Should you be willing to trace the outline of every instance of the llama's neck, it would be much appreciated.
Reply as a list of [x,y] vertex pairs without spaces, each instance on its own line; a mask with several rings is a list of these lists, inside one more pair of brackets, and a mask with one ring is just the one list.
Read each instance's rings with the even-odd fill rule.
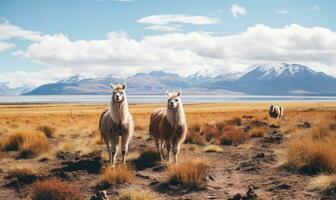
[[178,108],[174,110],[170,109],[168,105],[167,106],[167,118],[171,125],[176,127],[177,126],[184,125],[186,121],[185,116],[184,110],[183,107],[182,102],[180,102]]
[[118,124],[123,124],[127,122],[128,118],[128,113],[129,113],[128,109],[128,105],[126,97],[124,97],[125,99],[121,102],[115,102],[112,98],[111,105],[111,113],[112,121]]

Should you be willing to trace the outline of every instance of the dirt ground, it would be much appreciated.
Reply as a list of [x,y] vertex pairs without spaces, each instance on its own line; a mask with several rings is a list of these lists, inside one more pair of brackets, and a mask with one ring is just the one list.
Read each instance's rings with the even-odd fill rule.
[[[336,199],[335,194],[331,196],[325,196],[317,191],[309,189],[308,184],[313,176],[293,171],[280,167],[283,160],[287,141],[291,136],[291,132],[307,120],[311,123],[323,113],[336,113],[336,103],[279,103],[285,107],[285,117],[280,120],[269,119],[267,115],[268,103],[220,103],[216,104],[194,104],[184,106],[188,117],[188,124],[211,122],[239,117],[242,121],[241,127],[248,126],[254,121],[261,121],[265,124],[266,132],[264,137],[252,138],[242,144],[236,145],[221,145],[223,152],[206,153],[202,150],[207,144],[202,145],[186,143],[182,147],[180,154],[180,160],[189,159],[205,159],[211,164],[205,187],[200,189],[191,188],[175,185],[163,184],[166,180],[165,162],[159,163],[153,166],[135,167],[136,178],[132,183],[120,184],[105,188],[110,198],[117,197],[121,190],[128,189],[148,190],[157,194],[159,199],[300,199]],[[104,145],[92,141],[96,139],[92,134],[96,129],[100,113],[107,105],[74,105],[0,105],[0,139],[9,134],[14,130],[26,127],[30,128],[55,120],[54,123],[49,123],[56,127],[56,137],[49,139],[54,149],[46,156],[41,156],[31,159],[17,159],[15,151],[0,152],[0,199],[29,199],[31,182],[20,182],[12,178],[8,178],[8,168],[26,166],[33,168],[37,167],[44,175],[43,179],[55,177],[62,180],[67,180],[79,186],[87,199],[102,188],[97,184],[102,168],[107,165],[106,159],[107,155]],[[131,165],[140,153],[147,150],[154,150],[154,141],[147,137],[147,130],[149,115],[154,108],[163,105],[146,104],[130,105],[137,126],[135,135],[130,143],[128,161]],[[73,150],[66,151],[63,147],[63,143],[73,143]],[[120,153],[118,157],[120,163]]]

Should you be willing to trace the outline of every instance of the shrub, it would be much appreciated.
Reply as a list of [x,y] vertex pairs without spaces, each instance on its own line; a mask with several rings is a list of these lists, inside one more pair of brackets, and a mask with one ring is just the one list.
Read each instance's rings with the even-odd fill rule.
[[202,136],[200,132],[193,132],[189,131],[186,138],[185,143],[195,144],[204,145],[206,143],[206,139],[205,138],[203,134]]
[[133,181],[135,177],[135,173],[132,167],[128,165],[117,165],[115,166],[108,166],[107,168],[103,169],[100,179],[100,182],[104,185],[108,185],[108,186],[116,184],[127,183],[129,183]]
[[297,135],[292,137],[288,143],[287,150],[287,166],[294,169],[298,169],[303,172],[307,173],[330,172],[336,172],[336,147],[336,135],[328,130],[318,127],[313,129],[307,129],[307,131],[300,131]]
[[244,132],[240,129],[235,126],[231,125],[228,125],[223,129],[222,134],[220,137],[220,143],[224,145],[230,145],[234,144],[235,145],[243,143],[247,140],[249,139],[249,134],[248,134]]
[[198,160],[196,161],[190,160],[186,161],[184,161],[176,165],[174,164],[169,165],[167,169],[167,173],[168,183],[173,184],[180,184],[186,186],[199,188],[203,188],[205,186],[206,176],[208,175],[209,171],[209,167],[204,160]]
[[50,145],[47,138],[46,137],[42,132],[28,131],[17,131],[7,136],[1,144],[0,147],[2,151],[12,151],[10,150],[20,151],[19,153],[19,157],[24,158],[35,156],[39,154],[47,151],[50,149]]
[[84,198],[82,194],[77,186],[72,184],[69,182],[62,182],[56,179],[50,179],[52,180],[39,181],[34,183],[31,190],[31,199],[34,200],[83,200]]
[[47,125],[42,125],[40,126],[39,126],[35,129],[38,131],[40,131],[44,133],[46,137],[50,138],[54,137],[55,133],[55,128],[51,126]]
[[251,129],[250,133],[250,137],[254,138],[257,137],[263,137],[265,136],[267,132],[267,128],[262,126],[258,127],[255,127]]

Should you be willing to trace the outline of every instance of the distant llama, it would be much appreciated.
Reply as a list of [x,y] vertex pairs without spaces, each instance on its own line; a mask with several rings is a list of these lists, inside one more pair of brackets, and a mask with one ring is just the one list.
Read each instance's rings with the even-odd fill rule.
[[282,106],[279,106],[271,105],[269,109],[269,114],[271,118],[280,119],[283,115],[283,110]]
[[184,141],[186,137],[187,131],[187,127],[185,114],[182,102],[180,98],[181,96],[181,91],[171,93],[167,91],[166,94],[168,98],[167,103],[167,107],[155,110],[152,114],[150,119],[149,132],[150,136],[154,138],[156,147],[159,154],[160,154],[161,160],[163,160],[163,148],[165,144],[166,146],[168,155],[167,156],[168,163],[170,160],[170,150],[172,150],[174,157],[174,161],[177,165],[177,160],[178,154],[180,150],[180,146]]
[[118,149],[119,139],[121,136],[122,163],[124,164],[126,160],[126,154],[127,156],[129,142],[134,132],[134,124],[133,119],[128,109],[128,105],[127,98],[125,92],[126,88],[126,84],[122,84],[114,85],[111,84],[112,92],[111,104],[111,108],[104,111],[101,115],[99,124],[99,128],[101,135],[102,139],[105,141],[109,155],[109,163],[115,165],[115,159]]

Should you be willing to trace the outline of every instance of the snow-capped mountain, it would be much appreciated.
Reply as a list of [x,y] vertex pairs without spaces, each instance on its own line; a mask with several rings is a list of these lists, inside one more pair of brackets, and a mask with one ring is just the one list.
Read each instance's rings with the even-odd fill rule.
[[187,77],[188,81],[192,83],[193,84],[201,84],[207,82],[222,81],[220,80],[231,81],[238,80],[243,74],[239,72],[227,73],[219,74],[221,73],[216,73],[212,70],[208,69],[203,69]]
[[92,78],[92,77],[85,76],[78,74],[76,74],[76,75],[68,77],[69,78],[63,79],[61,80],[56,83],[69,84],[75,84],[83,80],[86,80]]
[[155,71],[148,73],[140,73],[124,78],[117,77],[113,75],[109,75],[104,77],[90,78],[79,76],[73,76],[57,82],[43,85],[26,94],[110,94],[111,90],[109,86],[110,83],[117,83],[126,82],[128,86],[127,92],[130,94],[163,94],[165,90],[178,89],[182,89],[189,94],[212,93],[221,94],[231,92],[258,95],[303,95],[307,94],[312,95],[336,95],[336,78],[320,72],[316,72],[307,66],[296,64],[289,64],[283,63],[272,65],[257,65],[250,71],[245,74],[237,73],[227,73],[219,74],[209,70],[202,70],[187,77],[182,77],[174,73],[169,73],[162,71]]
[[0,83],[0,95],[19,95],[23,93],[25,93],[31,90],[32,88],[28,86],[24,85],[25,86],[18,87],[12,88],[14,87],[10,87],[5,83]]

